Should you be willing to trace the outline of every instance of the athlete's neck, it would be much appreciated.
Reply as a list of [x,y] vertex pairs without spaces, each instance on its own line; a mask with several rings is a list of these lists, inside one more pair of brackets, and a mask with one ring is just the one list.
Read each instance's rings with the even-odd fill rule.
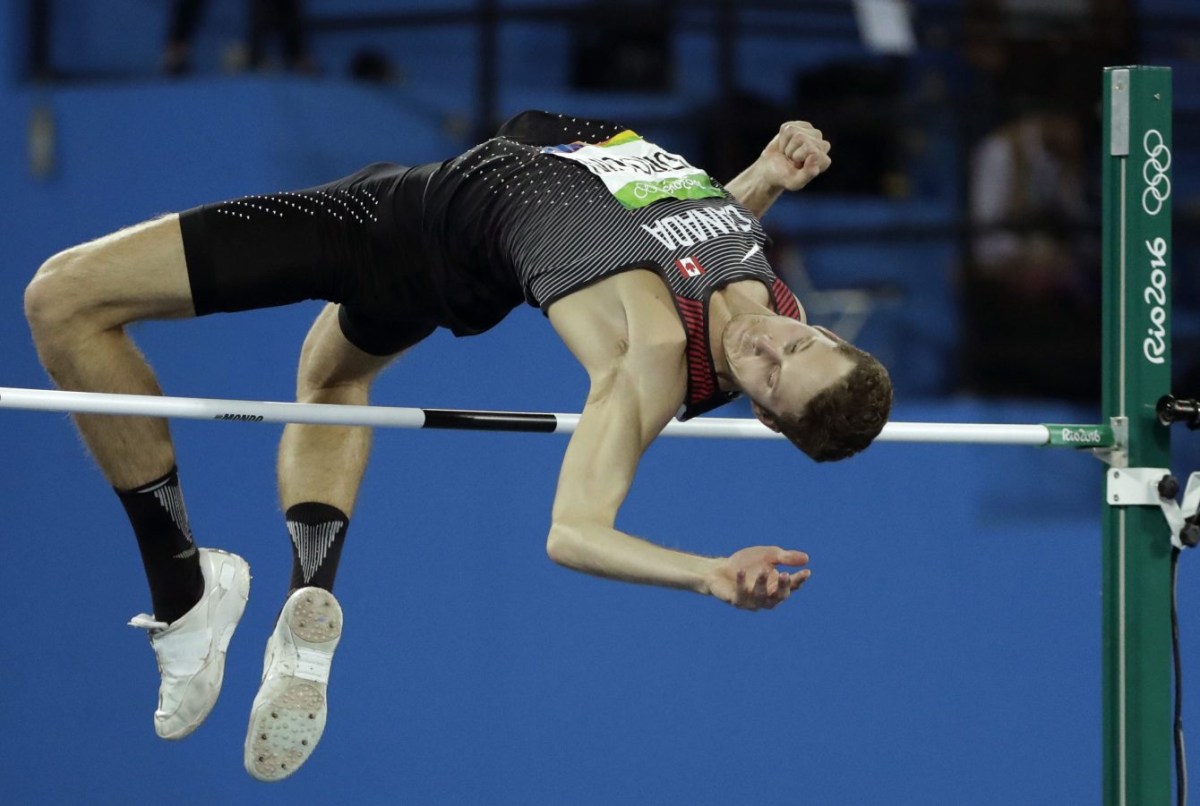
[[733,283],[713,293],[710,298],[708,311],[709,321],[709,345],[720,388],[724,391],[735,391],[737,387],[730,370],[723,341],[726,327],[734,317],[744,314],[775,314],[770,304],[770,295],[762,283],[755,280],[746,280]]

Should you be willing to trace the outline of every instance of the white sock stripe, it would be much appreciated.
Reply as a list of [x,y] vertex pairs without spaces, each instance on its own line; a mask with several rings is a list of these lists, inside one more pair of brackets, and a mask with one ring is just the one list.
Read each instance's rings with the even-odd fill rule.
[[167,476],[159,481],[131,491],[132,493],[139,494],[154,492],[172,483],[172,476]]
[[192,536],[181,489],[176,485],[159,487],[153,490],[153,494],[158,503],[167,511],[172,521],[186,539],[190,542],[194,542]]
[[332,521],[319,524],[305,524],[288,520],[287,527],[293,543],[296,549],[298,558],[306,583],[311,580],[324,561],[339,531],[344,524],[338,521]]
[[293,543],[296,549],[298,559],[304,574],[304,581],[306,582],[311,578],[306,561],[306,556],[303,546],[308,543],[301,538],[306,525],[291,521],[287,521],[287,527]]

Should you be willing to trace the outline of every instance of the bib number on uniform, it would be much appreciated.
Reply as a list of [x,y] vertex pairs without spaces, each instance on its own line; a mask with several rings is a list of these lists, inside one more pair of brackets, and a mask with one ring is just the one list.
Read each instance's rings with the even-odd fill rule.
[[723,196],[723,192],[714,186],[708,174],[687,162],[682,156],[665,151],[660,147],[643,139],[631,130],[625,130],[611,139],[596,144],[576,143],[542,148],[543,153],[580,163],[601,180],[618,201],[627,209],[638,209],[665,198],[692,199]]

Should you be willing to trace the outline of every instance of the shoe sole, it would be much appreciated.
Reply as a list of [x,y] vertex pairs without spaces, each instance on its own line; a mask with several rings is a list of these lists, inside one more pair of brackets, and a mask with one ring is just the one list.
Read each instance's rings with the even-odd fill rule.
[[[245,766],[250,775],[261,781],[278,781],[292,774],[307,761],[322,735],[327,719],[326,684],[298,677],[274,682],[272,693],[260,701],[257,696],[253,706],[245,746]],[[295,645],[300,649],[332,656],[342,630],[342,611],[337,601],[329,591],[314,588],[298,599],[286,619]]]
[[160,738],[170,741],[178,741],[191,735],[211,714],[223,685],[224,666],[228,648],[247,604],[251,579],[248,563],[238,555],[215,549],[203,549],[206,554],[219,556],[216,582],[225,592],[217,606],[214,620],[225,620],[227,624],[218,638],[216,646],[217,654],[218,672],[214,683],[215,693],[207,708],[197,715],[187,724],[173,730],[165,729],[156,720],[155,729]]

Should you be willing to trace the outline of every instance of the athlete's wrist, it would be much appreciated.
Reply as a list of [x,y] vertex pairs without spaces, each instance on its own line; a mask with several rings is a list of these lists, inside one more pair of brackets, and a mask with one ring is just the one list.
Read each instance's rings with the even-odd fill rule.
[[692,589],[697,593],[707,596],[713,594],[713,583],[725,558],[698,557],[699,562],[697,566],[697,570],[699,575],[696,583]]

